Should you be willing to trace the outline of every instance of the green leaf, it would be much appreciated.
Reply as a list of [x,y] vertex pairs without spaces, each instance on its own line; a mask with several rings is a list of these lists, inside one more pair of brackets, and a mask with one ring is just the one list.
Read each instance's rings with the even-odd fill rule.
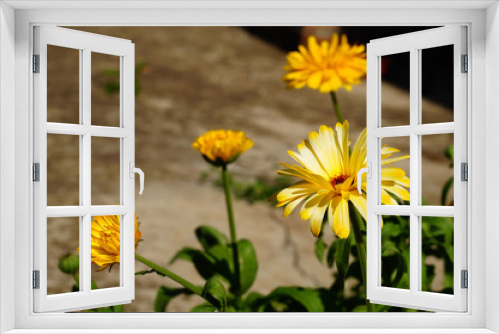
[[124,312],[124,305],[114,305],[116,306],[103,307],[91,309],[84,310],[81,312],[97,313],[101,313],[120,312]]
[[243,294],[248,291],[253,284],[257,275],[258,269],[258,262],[255,250],[252,243],[248,239],[243,239],[237,242],[238,251],[240,266],[240,289],[239,293]]
[[215,245],[208,249],[206,253],[202,253],[203,261],[197,257],[195,261],[196,266],[199,271],[207,268],[203,268],[207,265],[206,261],[209,261],[211,266],[212,267],[208,268],[213,275],[217,275],[224,279],[229,283],[233,282],[234,278],[234,269],[233,264],[232,251],[230,247],[225,245]]
[[[337,244],[334,242],[333,241],[327,253],[327,259],[326,257],[327,263],[329,268],[332,268],[335,261],[335,253]],[[338,240],[337,238],[336,240]]]
[[393,242],[387,241],[383,243],[382,248],[382,254],[380,254],[384,257],[387,256],[391,256],[396,254],[400,254],[400,252],[399,250]]
[[[78,292],[80,290],[79,287],[79,277],[78,275],[74,275],[75,283],[72,288],[72,292]],[[98,287],[94,280],[91,280],[91,290],[95,290],[99,288]]]
[[198,273],[205,279],[207,279],[215,275],[215,263],[216,261],[208,254],[204,252],[200,252],[195,256],[193,257],[193,261],[192,261]]
[[157,295],[154,302],[154,312],[165,312],[168,305],[172,299],[181,294],[193,294],[190,290],[182,288],[172,288],[163,286],[158,289]]
[[224,285],[220,281],[213,277],[208,279],[205,285],[202,293],[204,298],[220,310],[225,311],[226,303],[226,293]]
[[111,312],[124,312],[124,305],[114,305],[116,306],[111,306],[109,307]]
[[264,299],[264,295],[261,294],[256,292],[253,292],[249,293],[244,301],[244,306],[246,306],[250,309],[244,311],[251,311],[255,310],[253,308],[255,304],[259,304]]
[[451,164],[453,164],[454,160],[454,145],[450,145],[445,149],[444,154],[447,158],[451,160]]
[[192,312],[214,312],[218,309],[217,308],[209,303],[204,303],[194,307],[189,311]]
[[267,296],[267,303],[273,300],[282,301],[288,301],[288,304],[295,302],[305,309],[305,311],[312,312],[324,312],[324,306],[321,299],[319,291],[310,288],[292,287],[278,287]]
[[359,305],[355,307],[352,311],[353,312],[366,312],[366,304],[361,304],[363,305]]
[[[404,256],[394,243],[387,241],[382,244],[382,257],[388,257],[392,258],[391,265],[387,265],[383,266],[383,270],[390,272],[383,272],[382,275],[386,280],[390,280],[391,277],[393,282],[387,283],[384,284],[390,284],[387,286],[395,287],[399,284],[404,274],[407,270],[407,264]],[[394,269],[396,270],[394,275]]]
[[441,200],[441,204],[442,206],[446,206],[447,205],[446,202],[448,194],[450,190],[454,183],[454,178],[452,175],[444,185],[442,191]]
[[215,228],[208,226],[203,225],[198,227],[195,231],[195,233],[200,243],[206,251],[212,246],[219,245],[226,245],[230,242],[227,237]]
[[343,282],[347,276],[348,267],[349,265],[350,243],[349,238],[343,239],[339,238],[335,240],[336,248],[336,262],[337,270],[339,275],[339,279]]
[[454,246],[452,245],[447,245],[445,249],[447,255],[448,255],[450,262],[454,263]]
[[422,269],[426,271],[422,274],[421,284],[422,286],[422,291],[430,291],[432,281],[434,280],[435,274],[435,266],[433,265],[425,264],[425,260],[426,258],[425,254],[422,254],[422,262],[424,265]]
[[402,232],[401,225],[390,222],[385,222],[382,231],[382,238],[385,242],[388,238],[396,238],[401,236]]
[[172,264],[178,260],[180,259],[188,261],[193,262],[194,256],[199,255],[200,251],[196,249],[189,247],[184,247],[173,256],[169,263]]
[[319,262],[321,263],[323,262],[324,254],[326,250],[327,246],[325,242],[324,242],[322,238],[318,237],[318,238],[315,243],[315,254]]

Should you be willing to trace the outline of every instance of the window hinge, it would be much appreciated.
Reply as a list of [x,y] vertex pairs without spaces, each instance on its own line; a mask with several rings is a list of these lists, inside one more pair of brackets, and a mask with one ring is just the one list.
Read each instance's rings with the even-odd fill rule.
[[466,163],[461,163],[461,181],[468,181],[468,164]]
[[461,270],[461,288],[463,289],[467,289],[468,287],[468,271],[466,270]]
[[33,166],[33,181],[35,182],[39,182],[40,180],[40,164],[38,163],[34,163]]
[[464,54],[462,55],[461,56],[461,73],[468,73],[468,56]]
[[34,270],[33,273],[33,289],[40,289],[40,271],[38,270]]
[[40,55],[38,54],[34,54],[33,57],[33,73],[40,73]]

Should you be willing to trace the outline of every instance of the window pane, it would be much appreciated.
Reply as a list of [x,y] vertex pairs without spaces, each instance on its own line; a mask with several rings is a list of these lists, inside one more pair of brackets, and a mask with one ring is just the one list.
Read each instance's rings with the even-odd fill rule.
[[421,137],[422,155],[421,173],[422,191],[422,205],[434,205],[453,206],[454,201],[453,172],[453,146],[454,134],[440,134],[438,135],[426,135]]
[[100,289],[120,286],[120,238],[121,216],[94,216],[92,222],[92,247],[93,251],[92,258],[92,289]]
[[436,292],[448,294],[453,294],[454,280],[454,220],[452,217],[422,217],[422,283],[421,287],[422,291]]
[[381,203],[387,205],[400,205],[409,204],[410,200],[410,161],[409,156],[410,142],[409,137],[390,137],[381,139]]
[[47,134],[47,206],[65,206],[72,205],[76,206],[80,205],[79,196],[79,186],[80,182],[79,175],[79,151],[80,141],[79,136],[54,134]]
[[421,68],[422,110],[422,123],[453,122],[454,118],[453,112],[454,94],[454,54],[453,45],[448,45],[435,48],[425,49],[421,50]]
[[91,103],[92,113],[91,120],[92,125],[120,127],[120,57],[116,56],[92,52],[91,56],[92,76],[92,92]]
[[410,279],[410,218],[407,216],[383,216],[383,221],[381,249],[381,286],[405,289],[409,289]]
[[47,294],[53,294],[66,293],[74,291],[79,291],[77,281],[79,274],[79,255],[80,219],[79,217],[66,217],[62,218],[47,218]]
[[92,201],[92,205],[116,205],[120,204],[120,138],[92,137],[91,141],[92,153],[91,171],[92,183],[91,187]]
[[404,53],[381,56],[381,124],[383,127],[394,126],[409,125],[410,121],[410,95],[409,91],[410,81],[410,52],[404,52]]
[[52,122],[80,124],[80,72],[80,50],[50,45],[47,45],[47,121]]

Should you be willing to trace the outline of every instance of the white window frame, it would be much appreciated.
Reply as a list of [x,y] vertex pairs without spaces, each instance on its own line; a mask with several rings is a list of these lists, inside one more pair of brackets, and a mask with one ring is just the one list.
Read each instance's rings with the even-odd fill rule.
[[[82,333],[81,329],[87,329],[84,333],[194,333],[209,332],[216,333],[249,332],[276,333],[280,332],[301,333],[500,333],[500,256],[500,204],[500,175],[498,168],[500,161],[500,112],[500,14],[498,1],[299,1],[178,2],[122,1],[6,1],[0,3],[0,208],[0,333]],[[465,313],[404,314],[208,314],[33,314],[31,276],[32,263],[29,259],[33,221],[31,172],[32,140],[31,65],[32,26],[36,24],[77,25],[232,25],[239,26],[262,25],[424,25],[429,26],[459,24],[469,26],[469,102],[468,137],[470,158],[469,221],[468,234],[471,238],[468,248],[469,287],[468,291],[469,311]]]

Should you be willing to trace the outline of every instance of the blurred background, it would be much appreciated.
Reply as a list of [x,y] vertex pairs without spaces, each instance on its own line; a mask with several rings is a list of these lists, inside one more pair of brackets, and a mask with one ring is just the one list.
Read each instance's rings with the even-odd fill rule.
[[[287,52],[295,50],[310,34],[329,41],[334,32],[347,34],[350,44],[366,44],[369,40],[425,29],[421,27],[69,27],[73,29],[131,40],[135,45],[136,73],[136,165],[147,174],[144,195],[136,195],[136,208],[143,239],[136,252],[198,284],[204,283],[189,263],[180,261],[169,266],[169,259],[183,246],[198,246],[193,230],[200,225],[211,225],[228,234],[227,218],[218,176],[191,146],[194,139],[208,130],[227,129],[245,131],[256,144],[230,167],[236,194],[234,206],[239,238],[248,238],[254,243],[259,261],[259,271],[253,290],[267,294],[277,286],[298,285],[307,287],[328,286],[332,280],[332,270],[317,260],[314,254],[315,238],[311,235],[307,221],[301,221],[297,212],[286,219],[282,218],[282,209],[272,207],[267,198],[293,180],[278,178],[276,172],[279,162],[293,162],[287,153],[322,124],[333,126],[336,120],[329,96],[310,89],[286,90],[282,78]],[[48,54],[48,122],[79,123],[79,51],[49,45]],[[452,49],[445,47],[423,51],[422,123],[453,122],[453,94]],[[48,134],[48,205],[79,205],[79,142],[76,136]],[[119,57],[92,53],[92,125],[119,126]],[[382,126],[409,125],[409,54],[400,54],[382,58]],[[119,204],[119,169],[120,151],[119,138],[92,138],[92,205]],[[78,218],[49,218],[48,223],[48,294],[72,291],[73,277],[57,270],[58,258],[69,253],[78,254]],[[423,193],[426,204],[441,205],[441,187],[453,174],[443,151],[453,143],[453,135],[436,135],[423,138]],[[341,89],[337,93],[341,110],[350,123],[350,140],[355,140],[366,124],[366,84],[364,80],[350,92]],[[124,308],[128,312],[152,312],[157,289],[162,285],[177,286],[171,280],[152,274],[136,277],[136,299]],[[99,288],[119,285],[118,265],[109,270],[93,272],[92,277]],[[168,311],[183,312],[200,303],[198,296],[181,296],[169,304]],[[400,149],[402,154],[409,154],[409,138],[391,138],[383,142]],[[435,260],[436,272],[444,271],[443,264]],[[399,164],[410,176],[407,161]],[[437,292],[443,280],[436,279],[434,283]],[[333,232],[324,233],[327,240],[333,240]],[[137,262],[137,270],[146,269]]]

